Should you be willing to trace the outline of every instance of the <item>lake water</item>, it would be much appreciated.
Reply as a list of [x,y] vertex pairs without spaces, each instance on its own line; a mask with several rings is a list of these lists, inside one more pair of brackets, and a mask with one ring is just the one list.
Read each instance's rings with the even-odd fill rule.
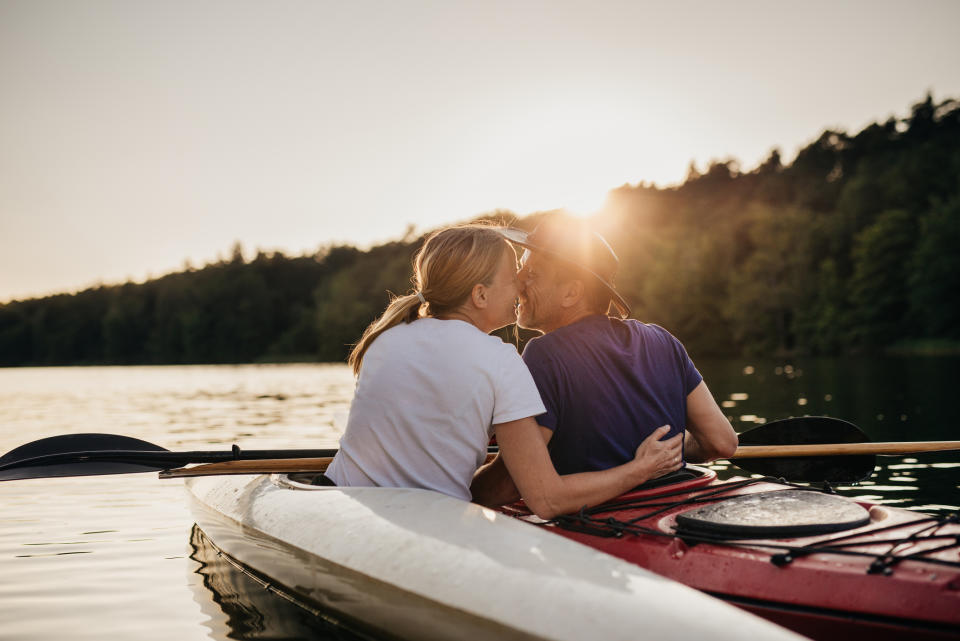
[[[161,481],[153,474],[0,482],[0,640],[64,639],[137,640],[351,638],[351,634],[326,622],[323,613],[308,612],[274,595],[213,554],[193,525],[180,481]],[[39,438],[67,433],[104,432],[143,438],[172,450],[227,449],[234,442],[246,448],[336,447],[339,434],[333,417],[347,412],[355,383],[348,369],[341,365],[228,366],[0,369],[0,453]],[[904,358],[878,360],[702,361],[697,364],[739,432],[762,422],[793,415],[826,414],[855,422],[874,440],[943,440],[960,438],[949,404],[958,358]],[[960,452],[881,458],[885,464],[869,481],[841,492],[927,512],[955,511],[960,503]],[[731,465],[714,466],[723,477],[741,473]]]

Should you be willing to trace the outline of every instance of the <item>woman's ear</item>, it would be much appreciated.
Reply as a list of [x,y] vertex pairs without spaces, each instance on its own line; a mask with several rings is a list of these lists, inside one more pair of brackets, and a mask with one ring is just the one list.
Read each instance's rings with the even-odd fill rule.
[[488,303],[487,290],[486,286],[482,284],[476,284],[471,291],[471,299],[475,307],[482,309],[487,307]]

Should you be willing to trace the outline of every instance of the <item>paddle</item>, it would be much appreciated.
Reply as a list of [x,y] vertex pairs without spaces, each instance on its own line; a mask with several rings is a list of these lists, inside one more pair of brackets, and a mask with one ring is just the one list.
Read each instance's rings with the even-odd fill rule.
[[[739,434],[740,447],[731,459],[738,467],[754,473],[779,477],[798,482],[855,482],[870,477],[876,465],[876,452],[869,450],[853,455],[832,449],[815,456],[770,456],[769,449],[779,449],[781,455],[790,446],[818,444],[852,444],[869,445],[867,435],[854,424],[839,419],[827,417],[796,417],[769,422]],[[751,446],[768,448],[752,452]]]
[[307,457],[330,457],[336,453],[336,449],[304,450],[242,450],[235,445],[230,451],[199,451],[171,452],[160,446],[132,437],[107,434],[85,433],[56,436],[42,439],[20,446],[0,457],[0,481],[35,478],[115,474],[164,470],[193,463],[206,463],[263,459],[285,459]]
[[[741,445],[731,459],[737,466],[749,471],[766,475],[786,478],[798,482],[855,482],[868,478],[875,468],[877,454],[899,454],[960,449],[960,441],[869,443],[866,435],[852,423],[829,417],[799,417],[774,421],[739,434]],[[325,471],[330,459],[293,461],[252,461],[217,463],[161,472],[161,478],[171,478],[206,475]]]
[[740,447],[731,458],[735,465],[751,472],[784,478],[799,482],[855,482],[869,478],[876,465],[876,455],[891,455],[937,451],[960,450],[960,441],[906,442],[867,442],[867,436],[856,426],[840,419],[814,416],[791,418],[771,422],[739,434]]
[[[241,450],[235,446],[232,451],[203,451],[171,452],[160,446],[131,437],[103,434],[77,434],[46,438],[19,447],[0,457],[0,481],[33,478],[111,474],[163,470],[163,478],[221,474],[246,474],[324,471],[336,449],[306,450]],[[960,449],[960,441],[901,443],[867,443],[865,434],[851,423],[830,417],[798,417],[771,422],[740,434],[741,446],[731,459],[740,467],[748,471],[803,482],[852,482],[867,478],[876,466],[875,454],[892,454]],[[194,463],[208,463],[191,468],[171,469]]]

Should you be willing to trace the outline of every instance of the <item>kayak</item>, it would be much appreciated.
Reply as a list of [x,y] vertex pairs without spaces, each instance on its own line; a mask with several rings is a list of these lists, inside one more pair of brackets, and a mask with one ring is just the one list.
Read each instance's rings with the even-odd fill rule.
[[538,519],[521,503],[503,507],[500,512],[538,524],[542,529],[701,590],[808,637],[823,640],[859,638],[882,639],[960,639],[960,522],[956,514],[937,517],[825,493],[764,478],[735,478],[721,483],[712,470],[687,465],[675,483],[636,490],[606,504],[547,522]]
[[383,488],[337,488],[310,484],[310,475],[211,476],[186,479],[197,525],[223,554],[305,603],[336,614],[350,628],[384,638],[453,640],[460,639],[525,639],[577,640],[592,638],[611,640],[708,638],[719,641],[757,638],[775,641],[801,638],[770,622],[599,549],[511,515],[426,490]]
[[[0,480],[161,470],[161,478],[185,477],[195,500],[196,519],[224,556],[297,604],[318,604],[384,636],[403,638],[582,638],[588,635],[630,639],[638,632],[657,638],[686,638],[698,633],[726,638],[728,629],[774,639],[789,634],[763,618],[817,639],[844,639],[855,632],[873,638],[960,639],[960,516],[929,516],[760,477],[719,482],[714,472],[693,466],[640,487],[608,503],[548,521],[538,519],[520,503],[493,510],[424,490],[322,487],[311,483],[330,461],[324,451],[315,451],[320,458],[291,458],[289,451],[173,452],[138,439],[108,434],[78,434],[44,438],[0,456]],[[794,434],[798,418],[778,422]],[[172,470],[170,465],[205,464]]]

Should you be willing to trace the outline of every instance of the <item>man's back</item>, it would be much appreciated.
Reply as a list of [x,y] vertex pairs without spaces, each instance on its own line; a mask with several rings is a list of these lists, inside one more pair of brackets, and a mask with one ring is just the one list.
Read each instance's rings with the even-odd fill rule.
[[703,381],[681,343],[661,327],[632,320],[623,321],[601,315],[591,315],[532,340],[522,354],[536,382],[548,413],[536,418],[541,425],[554,430],[548,448],[557,471],[562,474],[609,468],[631,460],[637,446],[660,425],[672,425],[671,435],[681,432],[687,424],[687,396]]

